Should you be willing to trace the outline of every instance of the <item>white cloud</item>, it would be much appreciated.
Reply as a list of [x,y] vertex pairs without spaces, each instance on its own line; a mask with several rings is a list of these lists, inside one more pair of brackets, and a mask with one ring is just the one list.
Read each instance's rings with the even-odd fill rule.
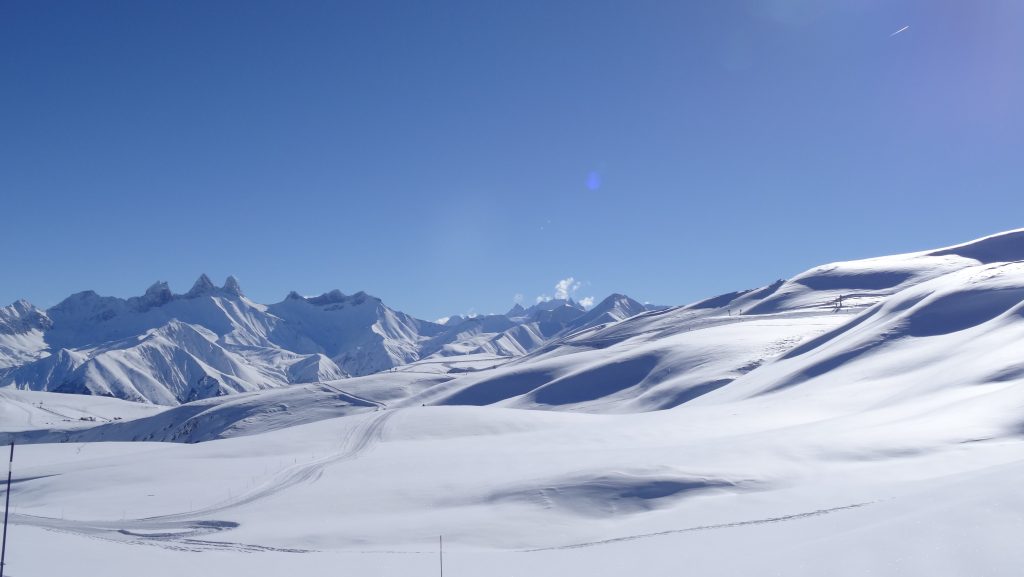
[[522,304],[524,300],[524,295],[521,293],[516,293],[513,298],[513,302],[517,304]]
[[558,281],[555,286],[555,299],[565,300],[573,296],[582,284],[578,282],[572,277],[568,277],[568,278]]
[[589,296],[583,298],[579,300],[579,304],[585,308],[590,309],[594,304],[594,300],[595,300],[593,296]]
[[[589,283],[584,283],[577,280],[571,276],[557,282],[554,287],[554,291],[553,296],[542,294],[536,297],[536,303],[541,303],[551,301],[552,299],[561,300],[575,299],[578,291],[584,284],[589,285]],[[587,297],[590,303],[593,303],[593,297]],[[516,296],[522,296],[517,294]]]

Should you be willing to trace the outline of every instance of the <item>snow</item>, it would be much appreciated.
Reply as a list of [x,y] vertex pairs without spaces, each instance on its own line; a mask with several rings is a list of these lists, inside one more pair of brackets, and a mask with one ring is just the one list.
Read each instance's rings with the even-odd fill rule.
[[[180,320],[153,328],[129,347],[119,341],[50,354],[65,364],[81,366],[167,338],[167,350],[219,348],[258,363],[203,367],[224,377],[308,357],[314,374],[328,365],[333,331],[320,313],[355,314],[386,333],[417,344],[409,362],[374,374],[233,393],[167,407],[100,397],[0,388],[0,437],[18,437],[8,569],[17,577],[70,574],[88,566],[105,575],[243,574],[248,575],[430,575],[438,570],[438,536],[444,535],[446,575],[861,575],[1012,576],[1024,560],[1018,540],[1024,529],[1024,361],[1017,343],[1024,341],[1024,236],[1014,231],[945,249],[816,267],[789,280],[673,308],[649,310],[617,295],[545,333],[540,322],[574,307],[564,303],[536,309],[500,333],[475,328],[511,320],[479,318],[441,327],[382,311],[376,299],[338,294],[291,298],[278,326],[324,322],[308,331],[322,351],[241,353],[213,328]],[[538,335],[535,345],[515,355],[482,350],[496,335],[519,329]],[[419,347],[443,334],[458,335],[427,357]],[[221,289],[204,287],[200,299],[222,299],[250,307]]]
[[510,314],[449,318],[442,324],[420,320],[395,310],[363,291],[349,296],[336,289],[315,297],[304,297],[293,291],[282,302],[264,306],[246,298],[237,279],[229,276],[220,288],[204,273],[184,295],[175,295],[165,281],[152,284],[142,296],[125,299],[100,296],[91,291],[79,292],[44,312],[23,301],[0,310],[0,386],[47,391],[100,395],[171,406],[200,399],[378,373],[424,360],[453,357],[461,360],[483,355],[506,360],[523,356],[557,338],[585,329],[614,323],[646,310],[644,306],[623,295],[614,294],[588,312],[572,300],[553,300],[531,308],[514,307]]
[[63,439],[68,431],[89,429],[97,424],[122,420],[128,421],[161,413],[166,407],[130,402],[106,397],[27,391],[7,388],[0,390],[0,440],[10,442],[11,433],[20,433],[19,437],[24,443],[24,437],[30,432],[38,438],[49,436],[54,439]]
[[[514,574],[611,574],[615,567],[630,566],[644,574],[670,575],[684,558],[688,567],[708,575],[748,574],[768,565],[787,575],[882,573],[955,575],[969,565],[978,575],[1008,575],[1019,556],[1007,537],[1021,530],[1024,503],[1014,479],[1024,472],[1019,439],[1009,438],[969,444],[938,442],[932,434],[910,439],[889,435],[838,434],[844,427],[814,419],[794,428],[788,418],[802,409],[762,406],[729,424],[718,411],[665,411],[635,415],[602,416],[473,407],[432,407],[372,412],[249,436],[197,444],[125,443],[31,445],[18,448],[18,478],[36,477],[16,485],[11,567],[20,575],[58,574],[66,561],[42,554],[56,547],[81,564],[104,554],[112,573],[227,570],[267,576],[283,568],[326,576],[342,562],[360,575],[402,570],[428,574],[434,567],[431,555],[438,533],[445,533],[452,574],[482,574],[497,566]],[[241,553],[258,551],[256,564]],[[910,423],[888,433],[914,430]],[[766,409],[784,414],[755,416]]]
[[29,362],[45,355],[46,346],[43,337],[44,331],[51,327],[52,323],[45,313],[27,301],[21,300],[0,309],[0,373],[4,368],[16,366]]

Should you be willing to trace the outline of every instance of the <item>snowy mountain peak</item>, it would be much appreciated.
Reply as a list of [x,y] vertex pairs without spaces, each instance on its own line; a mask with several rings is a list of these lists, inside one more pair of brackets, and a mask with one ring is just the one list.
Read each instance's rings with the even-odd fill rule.
[[204,273],[196,280],[193,286],[185,296],[187,298],[193,298],[207,294],[215,290],[216,287],[209,277]]
[[295,291],[290,292],[286,297],[285,302],[290,301],[303,301],[311,305],[319,307],[327,307],[333,305],[338,305],[343,306],[354,305],[358,306],[366,302],[381,303],[380,299],[362,291],[356,293],[351,295],[347,295],[338,289],[335,289],[313,297],[305,297]]
[[336,289],[329,292],[321,294],[320,296],[307,298],[305,300],[309,303],[317,306],[340,305],[361,305],[368,301],[380,302],[380,299],[361,291],[349,296]]
[[45,329],[50,327],[52,323],[46,313],[33,305],[28,300],[20,299],[10,305],[0,308],[0,334],[21,334],[36,329]]
[[512,318],[516,318],[521,317],[526,315],[526,310],[521,304],[517,303],[506,313],[506,317]]
[[571,299],[551,299],[541,301],[530,307],[524,311],[527,316],[533,317],[541,312],[554,310],[563,307],[569,307],[584,312],[584,308]]
[[168,283],[165,281],[157,281],[150,286],[144,293],[145,296],[160,295],[170,293],[170,289]]
[[172,318],[165,324],[157,328],[151,329],[144,334],[143,339],[164,338],[180,342],[188,342],[184,339],[204,339],[210,342],[215,342],[217,339],[217,335],[208,329],[182,321],[176,318]]
[[236,296],[242,296],[244,294],[238,281],[233,275],[229,275],[225,281],[222,290],[227,293]]
[[623,294],[613,293],[607,297],[580,317],[578,323],[582,327],[593,326],[593,325],[619,321],[641,313],[647,310],[643,304]]
[[601,311],[613,309],[628,311],[631,316],[645,310],[644,305],[626,295],[618,293],[613,293],[607,297],[591,310],[594,311],[601,310]]

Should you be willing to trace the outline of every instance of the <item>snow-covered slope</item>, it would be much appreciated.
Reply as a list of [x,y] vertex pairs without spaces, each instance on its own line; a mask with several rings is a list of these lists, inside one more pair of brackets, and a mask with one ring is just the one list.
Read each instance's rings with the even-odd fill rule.
[[[972,296],[951,297],[936,306],[952,311],[934,321],[915,321],[913,336],[923,337],[922,322],[955,332],[971,327],[975,315],[1001,314],[1024,298],[1014,287],[1024,279],[1013,260],[1024,254],[1024,233],[1013,231],[945,249],[825,265],[758,289],[725,294],[683,307],[644,312],[638,303],[627,303],[622,314],[606,313],[620,297],[614,295],[578,319],[582,328],[548,341],[526,355],[491,371],[461,376],[410,400],[414,403],[485,405],[498,403],[504,406],[599,412],[645,411],[671,408],[718,390],[709,399],[738,394],[752,383],[764,383],[763,387],[779,386],[776,372],[793,365],[788,359],[811,347],[833,342],[846,326],[876,326],[880,321],[867,322],[891,309],[906,310],[910,302],[936,290],[960,291]],[[880,342],[889,338],[902,342],[907,335],[887,327],[889,337],[874,335],[865,338]],[[826,373],[847,360],[824,362],[810,373]],[[1014,371],[1007,361],[995,364],[994,371]],[[978,285],[977,278],[991,278],[993,285]],[[839,355],[868,354],[846,351]],[[891,318],[884,323],[904,322]]]
[[331,358],[348,375],[365,375],[417,360],[421,341],[439,332],[442,326],[418,320],[388,307],[377,298],[361,292],[348,296],[336,290],[316,297],[305,298],[293,292],[282,302],[269,306],[267,310],[285,322],[276,328],[271,337],[275,343],[286,349],[301,353],[319,353]]
[[[983,264],[956,271],[900,291],[835,329],[788,352],[782,359],[708,398],[709,403],[776,393],[834,395],[856,382],[857,402],[869,405],[883,404],[892,405],[908,400],[919,404],[924,397],[948,398],[950,402],[967,392],[985,390],[991,395],[1001,395],[1024,375],[1024,358],[1018,345],[1024,338],[1024,261]],[[913,385],[893,387],[894,381]]]
[[111,399],[62,394],[15,390],[0,390],[0,416],[6,419],[0,427],[0,445],[16,438],[22,443],[118,441],[153,441],[193,443],[261,433],[358,413],[386,409],[390,400],[407,397],[451,378],[444,374],[407,371],[382,373],[333,381],[264,390],[197,400],[169,408]]
[[156,283],[141,297],[121,299],[80,292],[45,312],[21,300],[0,313],[0,386],[104,395],[167,404],[246,391],[371,374],[431,358],[457,358],[483,355],[504,359],[501,369],[467,374],[407,401],[411,403],[502,404],[520,407],[622,412],[671,408],[726,385],[868,309],[904,291],[981,265],[1011,262],[1021,255],[1024,233],[1013,231],[943,249],[825,265],[758,289],[725,294],[682,307],[653,310],[623,295],[612,295],[588,311],[571,300],[548,300],[527,308],[516,306],[506,314],[449,319],[444,325],[422,321],[392,309],[367,293],[348,295],[335,291],[309,298],[293,293],[281,302],[267,307],[247,300],[234,277],[218,288],[203,274],[183,296],[172,293],[166,283]]
[[167,408],[156,405],[137,403],[105,397],[30,391],[7,388],[0,390],[0,444],[5,443],[16,437],[22,442],[36,441],[57,442],[68,438],[68,433],[91,428],[103,423],[121,421],[129,421],[158,414]]
[[[71,573],[103,562],[105,574],[118,576],[222,573],[332,575],[340,567],[354,574],[409,575],[437,571],[438,535],[444,535],[446,573],[530,575],[761,575],[913,575],[1009,577],[1020,572],[1024,507],[1018,482],[1024,470],[1024,261],[1024,235],[1016,231],[947,249],[817,267],[792,279],[687,305],[594,323],[585,322],[513,360],[493,354],[434,356],[370,376],[207,399],[114,421],[127,402],[86,397],[93,409],[52,393],[0,390],[0,417],[20,424],[0,428],[26,442],[16,460],[9,567],[19,577]],[[37,401],[73,416],[70,405],[111,420],[91,428],[46,417]],[[133,439],[174,440],[178,443],[112,442]]]
[[487,354],[513,358],[522,356],[561,336],[583,329],[615,322],[646,311],[647,307],[624,295],[614,294],[589,310],[570,299],[555,299],[541,302],[527,309],[517,304],[505,315],[476,316],[465,319],[449,318],[444,330],[429,342],[422,352],[424,355],[449,356]]
[[7,367],[17,366],[36,359],[43,355],[46,348],[43,338],[44,331],[51,327],[52,323],[46,313],[25,300],[20,300],[10,305],[0,308],[0,373]]

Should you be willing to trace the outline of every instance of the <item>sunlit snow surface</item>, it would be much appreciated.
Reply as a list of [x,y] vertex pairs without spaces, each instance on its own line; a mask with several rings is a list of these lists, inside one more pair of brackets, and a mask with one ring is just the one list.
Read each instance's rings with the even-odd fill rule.
[[163,410],[112,399],[0,389],[0,430],[34,441],[67,441],[20,445],[16,455],[7,571],[17,577],[87,573],[109,575],[437,575],[438,535],[445,535],[445,575],[1017,575],[1024,564],[1024,492],[1024,263],[1020,231],[949,249],[824,266],[764,289],[581,328],[512,361],[485,354],[423,361],[376,375],[217,398]]

